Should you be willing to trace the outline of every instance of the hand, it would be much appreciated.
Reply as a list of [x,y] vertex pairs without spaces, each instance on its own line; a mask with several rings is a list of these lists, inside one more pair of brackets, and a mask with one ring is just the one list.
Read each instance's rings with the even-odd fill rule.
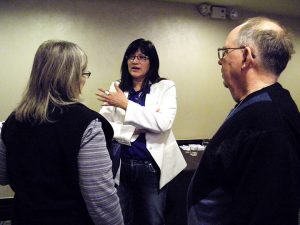
[[128,100],[123,91],[119,88],[118,84],[114,83],[114,86],[116,90],[116,92],[110,92],[110,91],[99,88],[99,92],[95,94],[99,97],[96,98],[104,103],[103,107],[104,106],[113,106],[121,108],[125,110],[127,109],[128,101]]

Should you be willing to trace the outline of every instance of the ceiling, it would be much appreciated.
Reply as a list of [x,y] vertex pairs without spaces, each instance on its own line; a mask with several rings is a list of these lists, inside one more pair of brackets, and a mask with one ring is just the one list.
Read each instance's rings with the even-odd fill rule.
[[164,0],[162,1],[176,2],[185,3],[198,4],[206,2],[212,5],[233,6],[246,10],[254,11],[260,13],[270,13],[280,15],[296,17],[300,17],[300,0],[214,0],[210,1],[200,0]]

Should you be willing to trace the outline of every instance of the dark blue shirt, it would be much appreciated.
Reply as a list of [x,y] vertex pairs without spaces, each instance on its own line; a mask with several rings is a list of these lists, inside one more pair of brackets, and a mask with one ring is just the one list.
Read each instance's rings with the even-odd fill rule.
[[[123,159],[130,159],[145,160],[149,160],[152,158],[151,155],[147,149],[146,144],[146,142],[145,133],[141,133],[138,137],[134,142],[131,142],[131,146],[123,145],[122,144],[121,157]],[[145,106],[145,102],[146,94],[149,93],[150,89],[149,87],[143,89],[139,91],[134,91],[133,87],[129,93],[128,99],[142,106]]]

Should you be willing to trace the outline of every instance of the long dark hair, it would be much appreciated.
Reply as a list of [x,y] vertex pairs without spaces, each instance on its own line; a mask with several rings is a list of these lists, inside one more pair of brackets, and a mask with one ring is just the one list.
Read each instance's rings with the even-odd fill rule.
[[155,47],[151,41],[141,38],[135,40],[129,45],[124,54],[122,63],[121,68],[121,81],[119,87],[120,87],[122,91],[130,91],[130,90],[133,86],[132,77],[128,70],[128,64],[127,57],[128,57],[133,54],[139,50],[144,54],[149,57],[150,65],[149,71],[148,71],[144,80],[143,83],[142,89],[147,85],[159,82],[161,80],[165,78],[160,78],[158,71],[159,69],[159,60],[157,52]]

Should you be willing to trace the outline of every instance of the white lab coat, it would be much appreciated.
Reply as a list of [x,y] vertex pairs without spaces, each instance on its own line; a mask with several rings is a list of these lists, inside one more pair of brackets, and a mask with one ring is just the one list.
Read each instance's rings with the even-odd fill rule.
[[[176,88],[174,82],[169,80],[163,80],[150,86],[150,93],[146,95],[145,106],[142,106],[134,102],[129,100],[127,110],[111,106],[103,106],[100,111],[100,112],[111,124],[114,130],[114,139],[122,144],[129,145],[137,139],[138,135],[134,133],[135,129],[144,130],[146,131],[146,146],[151,155],[159,167],[161,173],[159,187],[161,188],[170,181],[181,171],[186,167],[186,163],[177,144],[176,140],[171,129],[176,113],[177,108],[176,93]],[[110,88],[111,93],[115,91],[113,82]],[[128,92],[124,93],[128,96]]]

